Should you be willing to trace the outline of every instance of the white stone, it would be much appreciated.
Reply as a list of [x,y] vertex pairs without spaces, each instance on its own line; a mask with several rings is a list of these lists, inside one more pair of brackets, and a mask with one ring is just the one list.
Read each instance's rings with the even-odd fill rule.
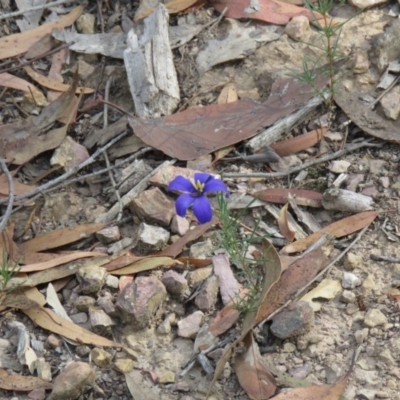
[[369,327],[374,327],[388,323],[387,317],[378,309],[369,309],[366,314],[364,320],[364,324]]
[[292,18],[287,24],[284,31],[288,36],[294,40],[306,40],[309,34],[309,21],[307,17],[299,15]]
[[206,239],[208,240],[202,242],[198,242],[194,244],[190,247],[190,257],[196,259],[204,259],[208,258],[211,254],[213,247],[212,243],[210,239]]
[[400,114],[400,86],[397,85],[387,93],[380,101],[381,106],[384,113],[386,117],[393,120],[397,120]]
[[347,272],[344,272],[342,280],[342,284],[343,288],[348,289],[354,289],[360,282],[359,278],[355,275],[351,273]]

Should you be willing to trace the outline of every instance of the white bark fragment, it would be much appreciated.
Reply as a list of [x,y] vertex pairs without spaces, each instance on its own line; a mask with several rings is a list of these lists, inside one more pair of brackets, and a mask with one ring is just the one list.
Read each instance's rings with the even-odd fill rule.
[[134,101],[136,113],[139,118],[158,117],[164,115],[170,115],[176,108],[180,100],[179,86],[176,71],[174,66],[172,53],[169,42],[169,34],[168,30],[169,16],[165,7],[161,3],[152,14],[144,20],[144,31],[139,39],[133,29],[128,33],[127,42],[127,48],[124,52],[124,61],[126,69],[131,93]]
[[328,189],[323,195],[322,203],[323,207],[327,210],[335,210],[343,212],[347,212],[356,213],[371,210],[373,210],[374,202],[372,198],[368,196],[350,191],[341,189]]

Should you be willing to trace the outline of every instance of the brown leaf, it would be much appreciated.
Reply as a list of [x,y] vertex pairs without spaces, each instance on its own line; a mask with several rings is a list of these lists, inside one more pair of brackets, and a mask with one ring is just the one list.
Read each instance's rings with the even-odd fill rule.
[[[20,195],[35,189],[35,186],[23,184],[15,180],[14,181],[14,195]],[[0,195],[7,196],[8,198],[9,190],[8,181],[5,175],[3,174],[1,175],[0,176]]]
[[[181,263],[176,260],[170,257],[146,257],[140,259],[125,266],[121,268],[112,270],[112,275],[122,275],[135,274],[141,272],[150,270],[161,267],[165,267],[165,268],[173,266]],[[110,269],[108,269],[107,266],[103,266],[106,267],[110,273]]]
[[[135,134],[139,137],[148,145],[162,151],[169,156],[183,160],[191,160],[252,137],[262,129],[271,125],[280,118],[285,116],[295,111],[314,95],[306,85],[299,82],[294,79],[284,79],[274,83],[270,93],[278,93],[282,95],[271,95],[265,103],[259,103],[248,99],[226,104],[191,108],[179,113],[159,118],[142,120],[135,118],[129,118],[129,122]],[[324,87],[326,83],[326,77],[321,74],[316,83],[316,87]]]
[[[29,66],[25,66],[24,69],[32,79],[39,83],[42,86],[55,91],[64,92],[70,89],[71,85],[65,84],[55,80],[46,77],[38,73]],[[84,94],[90,94],[94,92],[94,90],[90,88],[84,87],[77,87],[75,93],[79,94],[83,91]]]
[[325,267],[328,261],[327,257],[321,249],[317,249],[294,261],[287,270],[283,272],[278,282],[273,286],[264,299],[258,310],[258,313],[253,324],[255,326],[265,319],[286,302],[317,275],[320,270]]
[[322,206],[322,194],[314,191],[299,189],[275,188],[265,189],[261,191],[254,193],[253,196],[260,200],[268,202],[280,204],[286,204],[289,200],[289,194],[291,194],[296,204],[299,205],[312,207],[319,208]]
[[44,390],[52,389],[52,383],[36,377],[29,376],[13,375],[9,375],[6,370],[0,368],[0,388],[5,390],[14,391],[32,391],[36,389],[46,389]]
[[218,105],[219,104],[225,104],[232,103],[238,101],[238,96],[236,88],[236,86],[234,83],[230,82],[225,85],[221,91],[221,92],[217,100]]
[[184,236],[180,238],[171,245],[164,250],[155,255],[160,256],[177,257],[181,253],[183,248],[187,243],[195,240],[202,236],[212,225],[216,221],[212,221],[205,224],[199,225],[193,229],[188,231]]
[[328,128],[321,128],[291,138],[286,140],[281,141],[271,145],[270,146],[278,155],[282,157],[290,155],[295,154],[301,151],[309,148],[320,142],[320,141],[328,130]]
[[[227,18],[241,19],[240,18],[261,20],[261,21],[279,25],[284,25],[288,23],[290,19],[296,16],[301,15],[305,16],[311,20],[315,20],[315,16],[322,18],[323,17],[314,11],[314,15],[308,10],[301,7],[276,0],[259,0],[257,4],[257,12],[251,6],[251,0],[210,0],[210,4],[219,12],[222,12],[226,7],[227,10],[224,16]],[[252,10],[249,12],[246,10]]]
[[3,307],[19,309],[23,310],[26,309],[33,309],[42,307],[38,304],[38,303],[22,294],[14,293],[10,293],[4,298],[0,305]]
[[79,260],[85,258],[99,256],[103,255],[102,253],[88,252],[82,251],[78,251],[71,254],[61,255],[53,258],[47,261],[31,264],[25,265],[21,267],[19,272],[26,272],[24,273],[41,271],[53,268],[60,265],[68,263],[72,261]]
[[258,400],[268,399],[273,396],[276,390],[276,383],[273,376],[266,366],[262,364],[261,357],[258,346],[253,337],[252,331],[250,331],[243,340],[245,351],[240,353],[237,353],[235,359],[235,372],[241,386],[246,392],[251,399]]
[[363,228],[368,225],[381,213],[387,211],[369,211],[360,213],[351,216],[335,222],[327,226],[321,230],[303,239],[301,239],[293,243],[286,245],[281,251],[281,253],[288,254],[303,251],[318,240],[324,233],[328,233],[338,238],[349,235]]
[[33,85],[23,79],[8,73],[0,73],[0,86],[2,86],[13,89],[22,91],[27,93],[31,93],[36,104],[40,106],[43,106],[47,104],[46,98],[42,92]]
[[13,57],[26,52],[31,46],[42,38],[47,34],[51,33],[55,29],[61,29],[70,25],[80,16],[85,6],[78,6],[68,14],[56,21],[44,24],[36,28],[25,31],[21,33],[11,35],[0,38],[0,60]]
[[288,209],[289,203],[286,203],[284,207],[281,209],[277,220],[280,231],[285,238],[290,242],[294,240],[296,233],[296,232],[290,229],[288,218]]
[[[74,99],[74,94],[77,84],[78,75],[75,74],[72,86],[68,91],[63,93],[59,98],[44,108],[39,116],[31,116],[25,119],[12,124],[0,126],[0,150],[5,157],[7,162],[11,162],[19,165],[24,163],[41,153],[59,146],[66,136],[68,125],[48,131],[46,134],[43,133],[50,125],[61,117],[66,109]],[[70,121],[76,111],[74,109],[70,111]]]
[[[188,8],[196,4],[199,0],[171,0],[173,1],[166,2],[164,5],[166,8],[169,14],[175,14]],[[137,15],[135,15],[134,21],[136,22],[148,16],[153,12],[155,8],[150,8],[141,13]]]
[[25,252],[39,252],[41,251],[59,247],[72,243],[85,238],[102,229],[108,225],[108,223],[94,223],[92,224],[86,224],[60,229],[34,238],[20,245],[21,250]]
[[47,308],[41,307],[42,308],[23,310],[23,311],[29,318],[42,328],[70,339],[78,342],[95,346],[114,347],[123,347],[123,345],[100,336],[93,333],[71,322],[60,317],[51,310]]

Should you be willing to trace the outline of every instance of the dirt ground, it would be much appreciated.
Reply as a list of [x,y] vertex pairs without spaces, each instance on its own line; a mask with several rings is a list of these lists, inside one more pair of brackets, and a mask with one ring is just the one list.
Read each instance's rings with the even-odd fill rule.
[[[261,348],[268,348],[262,357],[274,373],[286,373],[278,378],[279,388],[294,387],[304,381],[314,384],[333,384],[349,370],[354,351],[361,345],[361,351],[341,399],[400,399],[400,311],[396,298],[388,294],[400,283],[400,214],[399,144],[381,140],[382,147],[361,149],[339,158],[350,163],[345,187],[372,197],[375,209],[388,211],[379,215],[345,257],[333,266],[326,278],[342,282],[347,272],[358,278],[353,288],[342,289],[332,300],[320,299],[321,309],[315,313],[315,322],[309,331],[299,336],[282,340],[272,337],[265,329],[255,328],[255,335]],[[114,368],[115,360],[133,359],[136,383],[144,391],[134,399],[188,400],[205,398],[212,379],[198,363],[181,378],[177,377],[193,356],[193,339],[177,336],[177,322],[197,310],[193,301],[176,300],[169,295],[149,325],[138,332],[119,319],[108,337],[118,342],[128,343],[129,350],[106,348],[112,360],[105,368],[92,365],[96,373],[96,384],[77,399],[131,399],[132,391],[125,375]],[[271,92],[272,83],[288,74],[288,70],[301,69],[304,54],[315,52],[307,44],[292,40],[284,32],[278,39],[262,45],[241,60],[231,61],[214,67],[200,76],[196,68],[196,56],[210,39],[223,38],[230,23],[223,20],[210,30],[204,30],[188,43],[174,50],[174,60],[179,82],[182,105],[190,106],[215,104],[225,82],[230,81],[235,84],[240,99],[266,100]],[[38,226],[41,234],[58,229],[92,222],[116,202],[111,196],[108,175],[94,181],[74,183],[35,202],[38,211],[31,220],[32,204],[13,213],[10,221],[15,223],[14,237],[19,244],[35,237]],[[376,39],[395,19],[388,14],[395,4],[390,3],[358,13],[348,4],[335,11],[337,19],[354,17],[344,25],[339,45],[341,52],[351,55],[354,65],[346,70],[341,84],[353,92],[366,94],[377,93],[375,87],[383,72],[376,67]],[[13,347],[6,352],[12,357],[17,343],[7,324],[11,320],[22,322],[37,345],[37,352],[51,365],[51,373],[54,378],[72,361],[91,362],[91,346],[83,344],[73,345],[64,340],[61,347],[48,346],[50,332],[39,327],[21,312],[9,309],[1,315],[0,338],[10,340]],[[297,175],[275,179],[230,178],[226,181],[232,193],[250,193],[267,188],[301,188],[321,192],[330,187],[339,174],[332,171],[330,162],[316,165],[307,169],[308,175],[300,184],[293,180]],[[99,81],[102,69],[113,66],[114,75],[109,101],[132,113],[134,108],[122,60],[72,52],[64,71],[70,77],[79,58],[96,68],[85,83],[104,92],[105,80]],[[334,110],[326,140],[331,151],[339,150],[343,141],[351,142],[371,137],[353,122],[343,130],[340,125],[349,119],[345,111],[338,107]],[[81,293],[79,281],[73,276],[57,293],[61,303],[77,325],[91,329],[87,312],[78,311],[74,302]],[[239,383],[230,360],[215,385],[210,399],[249,399]],[[91,132],[102,129],[101,106],[80,114],[71,136],[81,144]],[[17,175],[21,182],[30,183],[50,167],[51,151],[41,154],[22,166]],[[133,18],[137,5],[120,1],[118,6],[103,7],[104,25],[110,28],[121,25],[121,14],[124,20]],[[220,161],[212,167],[215,173],[265,172],[264,166],[249,163]],[[25,117],[17,102],[8,101],[7,92],[1,100],[2,124],[14,122]],[[277,222],[262,206],[249,209],[243,220],[247,226],[254,226],[259,218],[277,229]],[[323,227],[350,215],[339,211],[309,209],[315,219]],[[285,139],[313,129],[326,115],[322,107],[316,113],[287,134]],[[119,225],[122,236],[128,238],[135,236],[138,224],[127,208]],[[0,390],[0,399],[32,399],[51,398],[41,390],[26,393]],[[199,23],[205,23],[220,15],[207,6],[193,12],[192,17]],[[161,164],[166,158],[159,150],[144,154],[144,163],[153,168]],[[336,239],[330,259],[347,247],[357,234]],[[384,323],[366,325],[365,321],[370,310],[380,310],[386,318]],[[93,237],[83,243],[65,246],[62,250],[91,250],[98,245]],[[310,161],[318,154],[317,147],[295,155],[301,164]],[[19,31],[12,18],[7,20],[0,30],[0,37]],[[217,303],[204,314],[204,324],[209,323],[223,306],[219,297]],[[106,286],[92,296],[96,300],[108,292],[115,301],[119,287]],[[169,332],[161,334],[159,327],[171,313],[176,319]],[[170,372],[175,374],[175,381],[154,382],[152,373],[164,378]],[[110,108],[109,119],[110,125],[122,118],[122,113]],[[310,26],[308,42],[317,43],[320,37],[315,28]],[[86,173],[105,167],[104,161],[100,159],[86,169]],[[210,231],[197,240],[202,242],[209,238],[216,245],[215,231]],[[86,11],[98,17],[96,2],[89,2]],[[49,57],[32,64],[48,71]],[[164,271],[159,269],[139,274],[161,278]],[[214,367],[223,350],[217,349],[209,361]],[[13,372],[29,376],[28,367],[19,365]],[[240,332],[239,323],[218,339]],[[373,255],[395,258],[396,262],[371,259]],[[190,265],[187,270],[175,269],[184,275],[196,268]],[[179,16],[171,16],[170,25],[176,24]],[[27,78],[22,70],[16,70],[15,75]],[[56,171],[43,179],[48,180],[58,176]],[[179,161],[174,166],[187,167],[187,162]],[[47,285],[38,285],[40,292],[45,293]],[[197,288],[191,287],[189,297]],[[377,113],[382,116],[382,111],[378,106]],[[392,123],[398,127],[399,120]]]

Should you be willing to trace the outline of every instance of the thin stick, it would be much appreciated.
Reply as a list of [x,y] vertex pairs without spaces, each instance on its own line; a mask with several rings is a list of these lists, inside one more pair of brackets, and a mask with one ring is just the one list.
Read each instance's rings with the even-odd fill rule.
[[65,4],[70,3],[74,3],[77,1],[71,0],[60,0],[48,4],[38,5],[39,6],[34,6],[28,9],[17,11],[1,15],[0,16],[0,20],[8,19],[9,18],[22,15],[29,12],[34,11],[50,8],[56,6]]
[[294,296],[283,305],[276,310],[260,323],[260,325],[264,324],[265,322],[270,320],[276,315],[293,302],[308,288],[317,280],[321,277],[326,273],[328,273],[335,263],[344,257],[347,252],[359,241],[368,228],[369,228],[370,224],[364,227],[350,245],[342,252],[336,257],[318,274],[309,282],[305,286],[298,290]]
[[[72,169],[55,179],[29,192],[19,195],[13,199],[17,201],[23,199],[28,198],[37,194],[45,191],[68,178],[73,175],[80,170],[93,163],[98,156],[115,143],[127,135],[129,131],[125,131],[117,136],[109,142],[104,146],[96,150],[96,152],[90,157]],[[8,200],[8,198],[4,199],[0,199],[0,204],[5,204]]]
[[395,258],[387,256],[383,256],[371,254],[370,257],[372,260],[379,261],[384,261],[392,263],[400,263],[400,258]]
[[14,184],[12,176],[4,160],[0,156],[0,165],[2,170],[6,176],[8,183],[9,190],[8,203],[6,211],[4,215],[1,220],[0,227],[0,233],[3,231],[10,217],[12,210],[14,199]]
[[259,173],[255,172],[251,173],[223,173],[223,176],[229,178],[253,177],[266,178],[278,178],[287,176],[305,169],[316,164],[329,161],[337,158],[347,154],[355,150],[366,147],[381,147],[383,144],[376,144],[367,142],[362,142],[349,145],[344,149],[331,154],[329,154],[301,165],[285,171],[272,173]]

